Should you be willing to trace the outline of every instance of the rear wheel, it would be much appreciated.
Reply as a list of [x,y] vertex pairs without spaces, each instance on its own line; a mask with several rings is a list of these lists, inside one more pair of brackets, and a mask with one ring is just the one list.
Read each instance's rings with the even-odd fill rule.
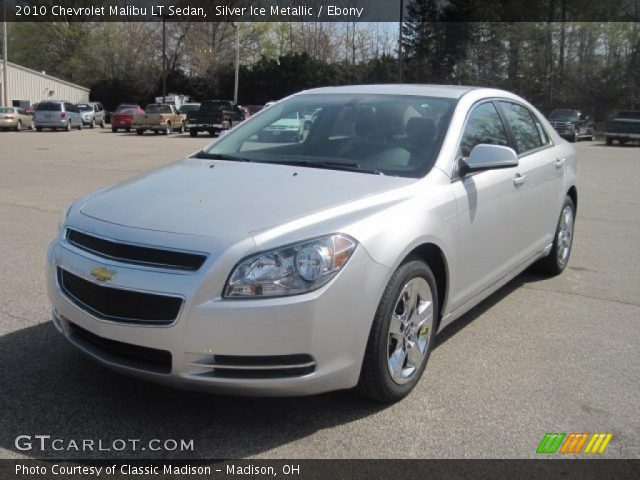
[[140,129],[137,129],[136,132],[137,135],[143,135],[144,131]]
[[41,132],[42,132],[43,128],[39,126],[36,126],[36,131]]
[[18,132],[22,130],[22,124],[20,120],[19,120],[16,127],[16,131],[18,131]]
[[390,403],[400,400],[410,393],[422,376],[432,349],[435,336],[436,318],[438,310],[436,281],[431,269],[420,259],[414,258],[408,260],[398,268],[387,285],[380,302],[373,322],[363,362],[358,388],[360,393],[374,400],[385,403]]
[[131,129],[132,128],[125,128],[125,132],[128,133],[130,133]]
[[70,122],[71,121],[68,121],[65,127],[66,131],[69,132],[72,130],[72,126]]
[[34,123],[32,122],[34,121],[31,121],[30,128],[31,131],[34,131],[36,128]]
[[199,132],[195,129],[190,129],[189,133],[191,137],[197,137],[198,133]]
[[117,128],[113,127],[112,126],[111,130],[114,134],[115,133],[119,130]]
[[572,247],[574,226],[575,222],[575,206],[571,197],[566,196],[558,222],[551,250],[548,255],[537,262],[536,266],[540,273],[553,276],[562,273],[568,263]]
[[105,120],[103,119],[100,124],[100,128],[105,128],[106,124]]
[[609,137],[607,137],[606,140],[606,145],[610,145],[609,146],[613,144],[613,139]]
[[94,129],[96,125],[95,120],[96,119],[92,119],[90,125],[89,125],[91,129]]
[[180,134],[184,134],[185,132],[185,128],[184,123],[181,123],[180,125],[179,132]]

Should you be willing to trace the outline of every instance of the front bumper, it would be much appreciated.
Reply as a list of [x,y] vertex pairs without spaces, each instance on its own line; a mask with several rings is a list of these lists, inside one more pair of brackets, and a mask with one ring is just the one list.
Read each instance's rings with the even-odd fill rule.
[[[70,342],[106,366],[137,377],[181,388],[233,394],[258,395],[303,395],[350,388],[357,384],[371,323],[389,273],[389,268],[373,262],[363,247],[359,246],[343,270],[323,288],[307,294],[281,298],[250,300],[230,300],[219,297],[231,267],[241,257],[231,248],[217,258],[209,258],[198,272],[182,274],[112,262],[80,250],[63,239],[56,239],[49,247],[47,257],[48,292],[53,308],[54,323]],[[61,289],[56,272],[58,266],[91,282],[97,283],[89,273],[97,265],[119,272],[109,284],[119,288],[145,290],[183,296],[184,303],[177,320],[169,326],[134,325],[102,320],[77,305]],[[135,347],[142,347],[170,353],[169,371],[159,372],[99,346],[79,336],[77,327],[89,335]],[[294,374],[266,373],[261,368],[259,374],[240,368],[225,370],[218,359],[238,359],[240,366],[249,359],[276,357],[307,368],[294,370]],[[162,244],[161,237],[154,244]]]
[[605,138],[621,139],[636,140],[640,140],[640,133],[621,133],[609,132],[605,132]]
[[220,130],[229,129],[229,124],[225,122],[216,124],[196,123],[187,123],[186,128],[189,130],[195,129],[196,130],[206,130],[204,131],[213,130]]

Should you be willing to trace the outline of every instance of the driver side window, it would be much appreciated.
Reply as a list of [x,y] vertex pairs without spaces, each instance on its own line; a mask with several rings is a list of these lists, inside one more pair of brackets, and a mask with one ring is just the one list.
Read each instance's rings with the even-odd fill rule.
[[474,108],[467,121],[462,138],[459,150],[458,155],[464,158],[468,157],[472,149],[479,144],[491,144],[505,146],[509,146],[509,142],[504,125],[493,103],[491,102],[486,102]]

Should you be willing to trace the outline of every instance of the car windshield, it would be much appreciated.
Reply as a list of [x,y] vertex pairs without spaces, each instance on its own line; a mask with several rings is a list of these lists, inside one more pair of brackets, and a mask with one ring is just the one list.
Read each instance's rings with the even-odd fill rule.
[[13,108],[0,108],[0,113],[3,114],[14,113]]
[[549,120],[572,121],[578,120],[578,112],[573,110],[555,110],[550,113]]
[[151,104],[146,107],[145,112],[150,114],[165,113],[172,113],[171,109],[172,108],[168,105]]
[[80,111],[92,111],[93,109],[94,108],[90,105],[82,104],[78,104],[77,106]]
[[304,94],[280,102],[242,124],[198,155],[205,158],[216,158],[336,169],[410,177],[424,176],[434,166],[455,105],[455,99],[417,96],[352,94]]
[[116,111],[119,112],[123,110],[137,108],[137,106],[132,104],[123,104],[118,106]]
[[200,107],[200,104],[185,104],[180,107],[180,113],[185,113],[194,111],[198,111]]
[[117,114],[128,115],[136,114],[137,110],[134,108],[124,108],[120,110],[118,110]]
[[61,103],[51,102],[43,102],[38,104],[36,111],[62,111],[62,105]]
[[203,102],[200,107],[200,111],[205,112],[213,112],[221,110],[230,108],[229,103],[221,101],[209,101],[207,102]]
[[640,111],[621,111],[617,116],[616,118],[623,119],[631,119],[640,120]]

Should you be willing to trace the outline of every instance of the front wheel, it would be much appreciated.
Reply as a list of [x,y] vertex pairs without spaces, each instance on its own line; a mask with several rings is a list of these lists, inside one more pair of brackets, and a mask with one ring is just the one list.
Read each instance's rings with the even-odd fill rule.
[[145,130],[137,129],[136,132],[137,135],[143,135],[144,131]]
[[16,131],[18,131],[18,132],[22,130],[22,124],[20,120],[19,120],[16,127]]
[[91,129],[94,129],[96,125],[95,121],[96,120],[92,119],[90,125],[89,125]]
[[197,137],[198,133],[199,132],[195,129],[190,129],[189,133],[191,137]]
[[168,135],[172,133],[172,128],[171,123],[167,123],[166,127],[163,132],[164,135]]
[[552,247],[548,255],[537,262],[537,268],[541,273],[552,276],[562,273],[568,263],[572,247],[575,218],[575,206],[571,197],[566,196],[557,225]]
[[363,362],[358,388],[359,392],[365,396],[379,402],[388,403],[396,402],[410,393],[422,376],[432,349],[435,336],[436,320],[438,309],[436,280],[431,270],[421,259],[413,258],[403,263],[393,275],[384,292],[378,307],[371,329]]
[[606,140],[606,145],[611,146],[613,143],[613,138],[607,137]]
[[112,127],[111,130],[113,133],[117,133],[118,129],[114,127]]

